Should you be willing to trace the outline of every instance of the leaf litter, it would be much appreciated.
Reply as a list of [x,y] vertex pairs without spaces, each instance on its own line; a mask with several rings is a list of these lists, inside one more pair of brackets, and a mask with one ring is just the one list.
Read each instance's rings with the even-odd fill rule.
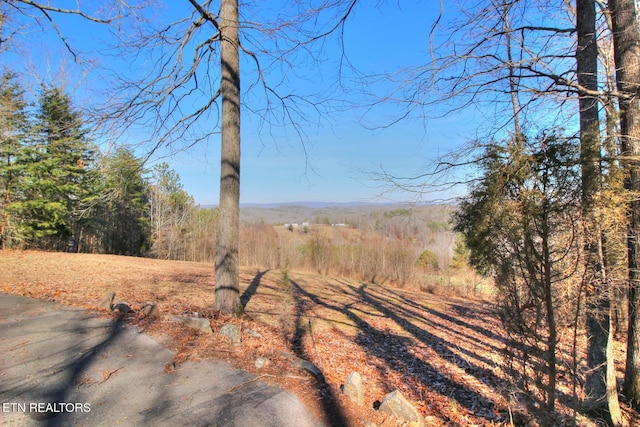
[[[514,403],[509,400],[509,383],[502,366],[505,338],[498,318],[492,313],[490,302],[441,296],[303,272],[242,268],[240,278],[242,300],[247,314],[241,319],[225,318],[214,313],[214,271],[210,264],[106,255],[55,253],[32,251],[0,251],[0,292],[39,298],[102,312],[105,316],[122,317],[176,352],[169,371],[184,361],[221,360],[259,376],[261,380],[281,386],[298,395],[318,417],[336,423],[336,413],[341,423],[354,426],[372,423],[380,427],[402,425],[401,421],[375,410],[387,393],[397,389],[426,417],[429,426],[447,425],[466,426],[509,425]],[[214,334],[201,333],[167,320],[145,318],[138,314],[120,315],[96,308],[95,302],[114,291],[117,299],[128,303],[136,312],[148,303],[155,303],[162,314],[191,315],[210,319]],[[360,372],[365,388],[365,406],[352,404],[339,390],[352,371]],[[233,345],[216,332],[228,322],[237,324],[242,332],[242,343]],[[291,357],[310,361],[322,372],[322,378],[316,378],[291,364]],[[258,358],[269,361],[258,369],[255,362]]]

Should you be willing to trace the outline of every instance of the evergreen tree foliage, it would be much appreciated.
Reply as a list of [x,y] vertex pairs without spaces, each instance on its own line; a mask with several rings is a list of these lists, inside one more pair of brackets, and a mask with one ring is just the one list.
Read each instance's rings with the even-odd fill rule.
[[[541,396],[535,406],[544,405],[544,416],[553,416],[556,394],[556,348],[559,326],[572,326],[563,320],[575,318],[569,298],[574,298],[579,287],[574,284],[574,275],[579,265],[581,243],[579,238],[580,194],[574,189],[579,188],[580,176],[577,148],[572,142],[554,134],[543,134],[533,140],[515,139],[503,145],[493,145],[487,148],[481,160],[482,175],[471,191],[469,198],[462,202],[454,218],[456,231],[463,234],[469,253],[469,263],[481,273],[493,276],[498,289],[497,300],[499,313],[512,342],[508,347],[521,366],[520,378],[526,382],[528,378],[536,378]],[[548,418],[545,423],[555,423]]]
[[438,261],[436,255],[432,251],[428,250],[424,250],[418,257],[416,261],[416,267],[426,271],[435,271],[439,269]]
[[196,247],[206,248],[206,259],[213,257],[211,224],[217,223],[217,211],[213,217],[206,212],[196,212],[192,197],[184,191],[178,175],[165,163],[156,167],[150,181],[146,180],[142,162],[129,148],[121,147],[103,158],[88,136],[87,128],[80,112],[74,108],[71,97],[58,87],[41,88],[35,108],[29,108],[25,95],[14,74],[7,72],[0,77],[0,249],[15,248],[144,255],[152,242],[156,243],[155,254],[162,252],[164,258],[185,259],[193,256]]
[[32,246],[50,250],[70,250],[76,248],[73,237],[79,233],[83,215],[95,199],[94,193],[96,174],[91,172],[91,166],[95,159],[95,152],[88,138],[81,115],[73,106],[70,97],[59,87],[42,88],[34,125],[29,139],[24,142],[18,163],[22,180],[21,185],[22,199],[13,203],[13,209],[19,213],[21,232]]
[[115,152],[104,160],[103,182],[101,190],[102,198],[99,216],[100,228],[99,240],[102,252],[124,255],[139,256],[144,254],[148,248],[150,230],[148,216],[148,203],[147,190],[148,184],[144,177],[143,163],[132,151],[125,147],[118,147]]
[[16,74],[9,72],[4,72],[0,78],[0,249],[16,246],[22,241],[22,237],[19,233],[15,215],[11,212],[12,205],[21,198],[19,169],[16,165],[24,141],[29,131],[29,123],[26,109],[27,103],[24,97],[24,93],[17,81]]
[[453,256],[452,260],[450,264],[450,268],[457,269],[465,268],[468,264],[468,258],[469,254],[464,237],[460,234],[456,234],[454,250]]

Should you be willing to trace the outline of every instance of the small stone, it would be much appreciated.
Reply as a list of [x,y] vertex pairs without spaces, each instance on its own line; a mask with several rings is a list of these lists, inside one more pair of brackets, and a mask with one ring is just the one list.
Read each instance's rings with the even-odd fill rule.
[[108,310],[111,310],[115,294],[114,292],[109,292],[100,300],[96,302],[96,305],[101,308]]
[[343,386],[343,393],[353,402],[360,406],[364,406],[364,388],[360,374],[357,372],[352,372],[348,377]]
[[240,329],[237,325],[233,324],[226,324],[220,328],[219,334],[227,337],[231,343],[241,343],[241,336]]
[[190,328],[198,330],[202,332],[209,333],[213,333],[209,319],[180,316],[171,316],[171,320],[179,322]]
[[312,375],[318,380],[320,380],[324,378],[321,370],[315,365],[309,361],[298,357],[294,357],[292,364],[297,367],[306,371]]
[[125,314],[130,313],[133,311],[127,304],[121,301],[119,301],[112,305],[112,311],[118,311]]
[[140,310],[141,314],[145,317],[156,318],[160,316],[160,313],[158,308],[156,304],[154,303],[148,303]]
[[257,369],[261,369],[270,363],[270,361],[268,358],[264,357],[257,357],[255,361],[255,366]]
[[383,400],[379,408],[379,411],[396,416],[406,421],[408,421],[410,426],[415,427],[427,427],[424,418],[420,415],[415,407],[402,395],[400,391],[396,389],[396,390],[388,394]]
[[290,360],[291,364],[296,367],[305,370],[319,380],[322,380],[324,377],[321,370],[315,365],[307,360],[298,357],[290,353],[283,351],[277,351],[280,355]]

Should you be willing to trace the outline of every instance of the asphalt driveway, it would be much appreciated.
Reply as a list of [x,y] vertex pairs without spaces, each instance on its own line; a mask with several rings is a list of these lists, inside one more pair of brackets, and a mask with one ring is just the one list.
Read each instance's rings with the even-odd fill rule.
[[311,415],[296,396],[256,380],[251,374],[234,369],[225,363],[216,361],[188,362],[170,371],[165,367],[173,358],[173,353],[155,340],[131,327],[78,309],[46,301],[10,295],[0,294],[0,425],[33,426],[165,426],[248,426],[299,427],[324,425]]

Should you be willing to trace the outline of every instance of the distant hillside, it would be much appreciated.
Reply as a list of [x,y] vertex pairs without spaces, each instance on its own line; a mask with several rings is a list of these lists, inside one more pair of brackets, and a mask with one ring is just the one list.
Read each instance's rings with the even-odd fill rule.
[[449,223],[453,209],[453,205],[423,205],[401,204],[377,204],[314,202],[301,202],[284,204],[246,205],[241,208],[241,221],[245,223],[256,223],[261,222],[274,225],[289,223],[299,223],[306,222],[313,223],[334,224],[338,223],[351,225],[359,228],[364,227],[368,224],[375,228],[375,222],[396,217],[403,217],[412,222],[432,222]]

